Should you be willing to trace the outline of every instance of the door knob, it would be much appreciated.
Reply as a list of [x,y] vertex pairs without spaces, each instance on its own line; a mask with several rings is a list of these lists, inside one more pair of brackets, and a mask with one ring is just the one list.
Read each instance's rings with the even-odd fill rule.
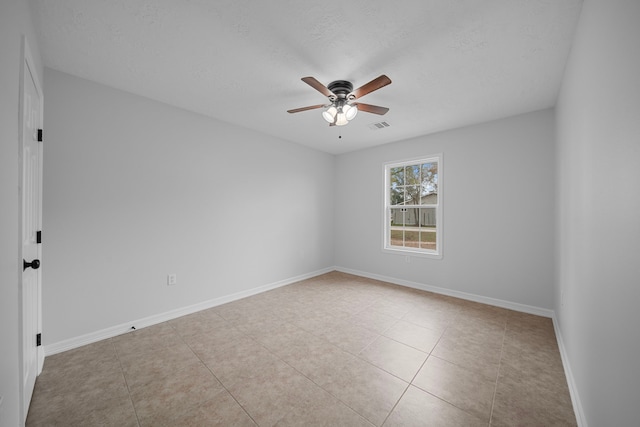
[[37,259],[35,259],[31,262],[30,263],[23,259],[23,271],[27,269],[26,268],[30,267],[34,269],[34,270],[39,268],[40,266],[40,261]]

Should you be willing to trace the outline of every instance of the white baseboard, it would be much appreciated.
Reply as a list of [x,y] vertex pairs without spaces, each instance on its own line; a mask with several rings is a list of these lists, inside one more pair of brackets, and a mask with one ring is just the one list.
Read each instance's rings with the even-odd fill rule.
[[337,271],[378,280],[403,286],[426,291],[458,298],[517,311],[549,318],[553,318],[554,312],[551,310],[533,306],[497,299],[439,287],[432,286],[396,278],[359,271],[341,267],[335,267]]
[[587,424],[585,414],[579,396],[566,350],[558,322],[554,313],[553,322],[554,328],[560,352],[566,378],[569,389],[573,407],[578,427],[588,427]]
[[335,270],[334,266],[279,281],[229,295],[216,298],[192,305],[151,316],[139,319],[90,333],[44,346],[44,357],[73,349],[102,340],[114,337],[130,331],[134,325],[137,330],[154,325],[210,308],[274,289],[293,283],[321,275]]

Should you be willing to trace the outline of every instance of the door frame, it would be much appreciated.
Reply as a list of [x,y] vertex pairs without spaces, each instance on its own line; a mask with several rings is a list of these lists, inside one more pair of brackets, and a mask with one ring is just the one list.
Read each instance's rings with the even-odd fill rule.
[[[38,129],[42,129],[43,119],[43,111],[44,102],[42,89],[31,52],[26,38],[23,34],[21,42],[21,60],[19,82],[19,130],[18,149],[19,189],[18,256],[18,267],[22,266],[23,260],[22,240],[23,220],[23,182],[24,178],[23,163],[24,119],[24,104],[26,77],[29,72],[40,100]],[[21,420],[25,421],[29,409],[25,407],[26,395],[24,388],[24,372],[23,365],[24,361],[23,310],[23,275],[21,271],[18,276],[19,296],[18,304],[19,312],[18,322],[19,334],[19,362],[20,412]],[[39,225],[38,229],[42,230],[43,171],[43,150],[42,143],[38,143],[38,150],[39,162],[38,166],[39,174],[39,200],[37,216]],[[42,332],[42,273],[41,269],[37,276],[37,297],[38,333]],[[36,347],[37,363],[36,377],[42,372],[44,360],[43,346]],[[42,244],[37,244],[38,259],[42,261]]]

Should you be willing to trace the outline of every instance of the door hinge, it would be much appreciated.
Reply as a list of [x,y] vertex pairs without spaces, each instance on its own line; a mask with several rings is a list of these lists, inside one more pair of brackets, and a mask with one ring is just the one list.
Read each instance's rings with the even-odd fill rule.
[[42,231],[37,231],[36,236],[36,242],[37,244],[41,244],[42,242]]
[[41,333],[38,333],[36,336],[36,346],[41,346]]
[[42,142],[43,140],[43,129],[38,129],[38,133],[37,138],[38,136],[38,142]]

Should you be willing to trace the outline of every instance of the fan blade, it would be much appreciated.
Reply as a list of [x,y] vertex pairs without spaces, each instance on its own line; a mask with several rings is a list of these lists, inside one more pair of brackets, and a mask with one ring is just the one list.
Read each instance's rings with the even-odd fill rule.
[[313,77],[303,77],[301,80],[303,81],[324,95],[330,98],[336,98],[336,95],[324,85],[318,81],[318,80]]
[[361,97],[369,93],[379,89],[393,82],[385,75],[382,75],[375,79],[355,90],[347,97],[350,99],[356,99]]
[[386,114],[389,110],[389,108],[374,105],[359,103],[353,103],[353,105],[356,105],[359,111],[362,111],[375,114],[382,115]]
[[317,104],[319,105],[315,105],[306,107],[296,108],[298,109],[287,110],[288,113],[296,113],[309,110],[321,108],[325,106],[324,104]]

